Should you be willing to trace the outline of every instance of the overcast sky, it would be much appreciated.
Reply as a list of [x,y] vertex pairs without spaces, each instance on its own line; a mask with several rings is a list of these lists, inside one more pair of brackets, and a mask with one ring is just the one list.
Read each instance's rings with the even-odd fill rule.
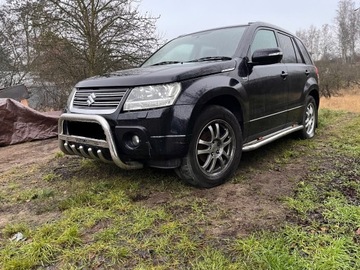
[[[140,4],[140,10],[143,12],[148,12],[154,16],[160,16],[157,22],[158,32],[166,39],[170,39],[183,34],[216,27],[242,24],[254,21],[262,21],[274,24],[286,29],[294,33],[298,30],[302,29],[306,29],[312,24],[318,27],[326,23],[333,24],[339,0],[233,0],[142,0]],[[355,0],[356,4],[360,7],[360,0]],[[5,0],[0,0],[0,4],[5,2]]]
[[[157,23],[157,27],[160,34],[166,39],[170,39],[183,34],[216,27],[242,24],[254,21],[263,21],[277,25],[294,33],[298,30],[302,29],[306,29],[312,24],[318,27],[326,23],[333,24],[338,4],[338,0],[246,0],[161,0],[141,0],[140,9],[143,12],[147,11],[154,16],[161,16]],[[355,2],[360,5],[360,0]]]

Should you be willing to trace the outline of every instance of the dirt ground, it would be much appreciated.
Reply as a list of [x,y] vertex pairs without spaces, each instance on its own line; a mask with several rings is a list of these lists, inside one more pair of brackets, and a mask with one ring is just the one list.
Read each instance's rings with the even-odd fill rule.
[[[246,235],[257,230],[276,230],[279,226],[283,226],[288,214],[282,202],[283,198],[292,194],[295,185],[306,173],[305,162],[299,162],[295,160],[290,164],[269,168],[268,160],[263,164],[256,162],[260,150],[243,154],[243,160],[233,180],[215,188],[209,189],[202,189],[192,188],[190,195],[182,199],[191,201],[199,197],[207,200],[216,208],[221,210],[222,216],[213,218],[210,224],[204,224],[206,233],[215,237],[224,238]],[[47,140],[31,142],[0,148],[0,155],[2,159],[0,166],[0,180],[7,171],[46,162],[49,168],[64,168],[62,174],[71,174],[70,166],[77,157],[68,157],[61,159],[64,164],[58,164],[59,159],[55,159],[55,153],[59,151],[56,138]],[[41,222],[52,219],[59,213],[51,212],[41,214],[37,213],[38,209],[29,203],[16,206],[21,208],[6,207],[1,209],[0,228],[12,221]],[[173,192],[163,192],[151,191],[144,195],[140,193],[134,201],[152,207],[168,203],[178,199]],[[28,183],[26,179],[19,179],[21,185],[36,186],[41,185],[41,180],[34,183]],[[174,176],[173,171],[154,170],[162,176]],[[186,214],[183,209],[177,209],[179,216]],[[145,171],[144,176],[149,173]],[[212,215],[210,210],[208,215]]]
[[[253,159],[252,153],[246,153],[243,158],[244,162],[240,166],[234,179],[220,186],[210,189],[198,189],[194,188],[190,196],[182,199],[191,200],[195,198],[203,198],[211,202],[214,209],[221,210],[222,214],[221,217],[214,217],[210,223],[205,225],[206,233],[220,239],[226,239],[230,237],[245,236],[255,231],[268,230],[273,231],[278,229],[283,226],[289,214],[288,210],[284,207],[283,200],[286,196],[291,196],[295,186],[307,172],[306,165],[308,163],[298,162],[294,163],[272,169],[263,169],[259,166],[259,170],[253,171],[252,167],[255,161],[246,161],[247,158]],[[160,193],[153,193],[143,198],[142,203],[150,206],[158,204],[165,204],[175,199],[169,194],[162,192]],[[244,175],[251,177],[246,177],[238,182],[236,180]],[[180,210],[179,216],[183,215]],[[211,212],[207,214],[211,217]]]
[[58,150],[59,152],[57,138],[50,139],[30,142],[12,145],[4,147],[0,147],[0,174],[15,167],[19,167],[42,162],[51,159]]

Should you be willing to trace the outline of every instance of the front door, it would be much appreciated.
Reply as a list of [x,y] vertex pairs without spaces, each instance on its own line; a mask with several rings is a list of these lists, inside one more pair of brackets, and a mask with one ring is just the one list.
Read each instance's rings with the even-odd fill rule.
[[[243,84],[244,87],[248,96],[249,106],[249,112],[250,130],[249,139],[251,140],[258,137],[263,136],[281,129],[285,125],[287,116],[288,86],[286,65],[282,63],[274,64],[258,66],[254,66],[247,79]],[[274,31],[266,29],[261,29],[256,32],[254,39],[250,48],[249,56],[251,56],[254,51],[259,49],[274,48],[279,47]]]

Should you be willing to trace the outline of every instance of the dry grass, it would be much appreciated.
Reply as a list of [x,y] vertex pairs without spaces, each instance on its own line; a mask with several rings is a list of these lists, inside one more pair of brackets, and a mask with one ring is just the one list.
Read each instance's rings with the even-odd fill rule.
[[360,88],[356,89],[352,89],[351,91],[343,91],[340,96],[335,96],[330,98],[326,98],[322,97],[320,103],[320,108],[322,108],[334,110],[341,110],[353,112],[360,112]]

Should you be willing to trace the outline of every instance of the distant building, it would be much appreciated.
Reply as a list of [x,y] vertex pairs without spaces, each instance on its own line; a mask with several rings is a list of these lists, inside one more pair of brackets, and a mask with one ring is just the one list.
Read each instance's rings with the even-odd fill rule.
[[[14,99],[21,102],[18,98],[21,93],[25,94],[26,100],[23,101],[25,105],[37,110],[47,110],[51,109],[58,108],[59,100],[60,93],[59,86],[49,82],[43,81],[35,75],[31,73],[14,75],[10,81],[7,74],[11,72],[4,72],[0,71],[0,93],[4,91],[4,94],[0,94],[0,98],[6,97]],[[17,86],[5,87],[5,85],[10,85],[12,84],[18,84]],[[70,93],[66,92],[66,97]],[[15,88],[15,92],[13,92],[13,88]],[[5,80],[6,84],[3,84]],[[19,90],[18,87],[22,87]]]

